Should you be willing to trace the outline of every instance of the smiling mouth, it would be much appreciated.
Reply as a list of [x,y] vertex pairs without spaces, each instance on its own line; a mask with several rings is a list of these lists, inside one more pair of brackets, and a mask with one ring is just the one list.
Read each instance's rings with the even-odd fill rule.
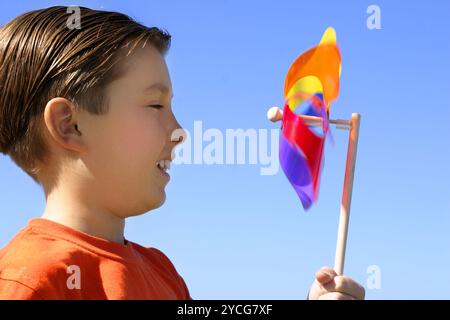
[[164,174],[168,175],[170,168],[171,160],[160,160],[156,162],[156,165],[160,171],[161,170]]

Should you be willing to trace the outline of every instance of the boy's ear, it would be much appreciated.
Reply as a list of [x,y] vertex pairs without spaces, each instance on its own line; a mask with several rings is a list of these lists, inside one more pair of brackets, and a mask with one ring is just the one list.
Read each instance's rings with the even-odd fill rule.
[[44,111],[44,119],[45,125],[50,135],[54,140],[58,144],[63,148],[82,153],[86,152],[86,146],[77,121],[77,111],[72,102],[64,98],[58,98],[60,97],[49,100]]

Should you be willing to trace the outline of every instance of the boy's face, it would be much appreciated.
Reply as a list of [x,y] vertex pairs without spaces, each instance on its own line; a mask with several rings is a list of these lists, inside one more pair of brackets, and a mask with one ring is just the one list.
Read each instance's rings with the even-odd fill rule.
[[137,49],[125,59],[126,74],[107,86],[105,97],[110,109],[106,115],[92,115],[85,112],[79,115],[79,129],[82,133],[88,152],[82,156],[84,166],[88,169],[89,177],[85,183],[85,190],[89,190],[88,198],[119,216],[125,217],[139,214],[161,206],[165,199],[165,187],[169,180],[169,175],[156,164],[162,160],[171,160],[171,153],[177,142],[170,141],[173,130],[181,128],[171,110],[172,89],[170,77],[163,56],[152,45]]

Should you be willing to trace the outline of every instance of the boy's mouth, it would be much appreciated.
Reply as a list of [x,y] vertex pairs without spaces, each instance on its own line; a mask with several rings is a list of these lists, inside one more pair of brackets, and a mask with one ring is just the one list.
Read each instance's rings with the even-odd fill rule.
[[156,165],[163,173],[168,174],[170,168],[171,160],[160,160],[156,162]]

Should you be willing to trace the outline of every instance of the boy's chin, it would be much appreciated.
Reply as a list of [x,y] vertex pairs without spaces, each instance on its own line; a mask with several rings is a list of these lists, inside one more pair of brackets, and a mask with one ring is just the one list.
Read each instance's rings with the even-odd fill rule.
[[165,202],[166,198],[166,194],[164,190],[163,189],[162,194],[159,200],[156,205],[152,208],[150,210],[158,208],[162,206]]
[[156,209],[160,207],[164,204],[166,197],[166,195],[164,191],[163,191],[160,197],[156,198],[154,197],[149,200],[142,206],[140,210],[138,210],[131,214],[128,214],[125,218],[142,215],[152,210]]
[[152,210],[156,209],[162,206],[165,202],[166,198],[166,194],[164,190],[162,190],[156,197],[154,196],[150,198],[149,199],[148,204],[147,202],[146,212]]

